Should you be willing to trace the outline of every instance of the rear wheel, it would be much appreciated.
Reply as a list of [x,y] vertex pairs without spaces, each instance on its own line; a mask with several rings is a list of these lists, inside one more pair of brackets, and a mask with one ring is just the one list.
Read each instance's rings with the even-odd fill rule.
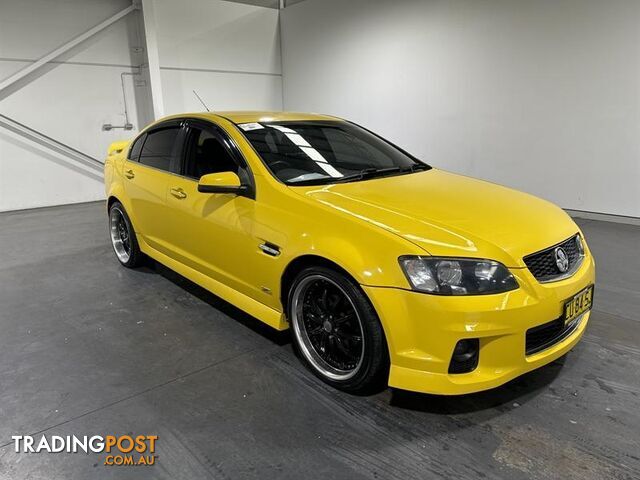
[[118,202],[114,202],[109,209],[109,226],[111,243],[117,258],[122,265],[129,268],[134,268],[140,266],[143,260],[143,255],[139,248],[138,242],[130,220],[122,204]]
[[383,330],[375,311],[358,285],[350,278],[336,271],[323,267],[309,267],[299,273],[290,290],[288,305],[288,316],[291,324],[294,344],[302,359],[315,374],[327,383],[339,389],[354,393],[371,393],[385,387],[389,368],[388,352]]

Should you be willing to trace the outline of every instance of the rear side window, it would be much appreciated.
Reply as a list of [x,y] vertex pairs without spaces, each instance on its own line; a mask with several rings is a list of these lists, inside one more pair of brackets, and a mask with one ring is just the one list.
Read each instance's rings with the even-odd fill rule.
[[134,161],[138,161],[143,144],[147,134],[143,134],[136,139],[133,144],[129,152],[128,159]]
[[148,133],[142,147],[139,159],[139,163],[165,171],[171,171],[176,142],[180,129],[179,127],[172,127],[158,130]]

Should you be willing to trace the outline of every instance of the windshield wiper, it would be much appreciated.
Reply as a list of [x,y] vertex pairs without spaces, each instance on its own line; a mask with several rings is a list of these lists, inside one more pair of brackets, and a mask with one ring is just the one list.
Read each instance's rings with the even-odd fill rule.
[[333,182],[338,183],[353,180],[361,180],[367,178],[371,178],[379,176],[383,176],[392,173],[407,173],[430,169],[428,165],[420,163],[416,163],[408,167],[391,167],[378,169],[373,167],[366,168],[361,170],[357,173],[334,179]]
[[415,163],[409,167],[403,168],[400,170],[403,172],[414,172],[423,170],[427,170],[431,169],[431,167],[425,164],[421,163]]
[[422,170],[429,170],[431,167],[425,164],[420,163],[416,163],[408,167],[397,167],[379,168],[371,167],[365,168],[356,173],[340,177],[329,177],[292,182],[289,185],[303,186],[308,185],[316,185],[340,183],[356,180],[362,180],[366,178],[371,178],[396,173],[404,174],[405,173],[410,173]]
[[367,178],[372,178],[378,176],[382,176],[391,173],[398,172],[402,172],[402,169],[399,167],[392,167],[379,169],[377,168],[370,167],[360,170],[359,172],[341,177],[333,179],[332,178],[333,182],[338,183],[353,180],[361,180]]

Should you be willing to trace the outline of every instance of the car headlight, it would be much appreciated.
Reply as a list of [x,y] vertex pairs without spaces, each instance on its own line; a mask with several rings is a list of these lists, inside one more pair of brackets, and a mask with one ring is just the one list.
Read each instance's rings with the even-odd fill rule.
[[478,259],[447,258],[412,256],[403,256],[398,259],[402,269],[414,290],[433,294],[448,295],[471,295],[488,294],[504,292],[518,288],[518,283],[506,267],[500,263],[492,260]]

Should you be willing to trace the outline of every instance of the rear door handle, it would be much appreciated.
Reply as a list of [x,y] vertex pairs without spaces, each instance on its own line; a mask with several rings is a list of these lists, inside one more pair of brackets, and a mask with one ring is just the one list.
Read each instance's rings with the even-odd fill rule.
[[182,188],[171,188],[170,191],[171,194],[175,197],[179,199],[183,199],[187,197],[187,195]]
[[134,174],[133,170],[130,169],[125,171],[124,176],[129,179],[133,179],[135,176],[135,172]]

